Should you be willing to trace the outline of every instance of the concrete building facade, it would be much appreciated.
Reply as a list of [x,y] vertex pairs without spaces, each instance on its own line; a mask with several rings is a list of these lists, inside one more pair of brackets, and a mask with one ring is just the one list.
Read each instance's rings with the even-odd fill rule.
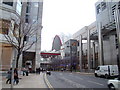
[[[36,66],[39,65],[40,61],[41,43],[41,38],[42,20],[42,16],[43,4],[43,0],[39,0],[35,1],[31,0],[23,0],[25,1],[17,0],[9,0],[9,2],[5,0],[1,0],[0,3],[0,48],[0,65],[1,69],[7,70],[8,69],[12,66],[13,59],[14,59],[16,55],[15,51],[16,51],[11,44],[10,45],[4,37],[6,35],[11,34],[10,31],[12,28],[14,31],[13,27],[16,27],[18,23],[19,24],[21,17],[25,20],[25,24],[30,24],[34,23],[35,24],[31,27],[36,27],[34,36],[33,37],[27,36],[25,38],[25,42],[27,39],[29,43],[34,42],[35,42],[33,46],[26,51],[24,51],[20,58],[18,65],[19,68],[21,68],[27,63],[32,64],[32,68],[35,69]],[[26,52],[28,56],[26,57],[24,58],[23,56],[27,55],[26,54]],[[12,35],[10,36],[14,38],[14,35]],[[31,57],[29,57],[30,54]],[[26,61],[23,60],[27,59],[26,60]],[[30,64],[29,66],[31,67]],[[34,10],[34,14],[33,12]],[[6,56],[7,54],[7,58]],[[24,54],[26,55],[23,55]]]
[[[96,21],[91,24],[88,26],[86,26],[74,34],[73,33],[73,38],[78,40],[79,42],[78,53],[79,51],[79,60],[80,68],[83,69],[87,66],[87,69],[93,69],[97,67],[99,65],[114,65],[118,64],[118,63],[119,57],[118,59],[119,53],[118,36],[116,24],[119,24],[120,21],[116,23],[115,18],[116,18],[115,14],[115,10],[119,10],[119,8],[116,9],[117,5],[120,6],[119,4],[119,0],[116,2],[112,1],[114,0],[106,1],[99,0],[95,5],[96,11]],[[86,65],[84,68],[84,63],[85,61],[86,63]],[[120,15],[118,14],[117,14],[118,16]],[[87,63],[86,61],[85,60],[87,60]],[[86,46],[85,44],[86,42]],[[86,52],[86,56],[85,55]]]
[[[0,69],[5,70],[6,70],[11,67],[12,63],[12,61],[14,58],[14,50],[15,50],[11,44],[9,44],[4,36],[5,35],[10,35],[11,33],[10,34],[10,29],[13,29],[11,28],[12,26],[10,25],[16,25],[17,22],[19,22],[19,19],[21,11],[21,1],[19,0],[16,1],[18,2],[13,2],[13,0],[10,1],[10,2],[3,0],[1,0],[0,3],[0,49],[1,47],[0,52],[0,56],[1,54],[0,59],[0,67],[1,67]],[[12,34],[11,36],[13,36]]]
[[[34,35],[32,37],[28,36],[26,36],[26,40],[30,42],[30,43],[35,42],[32,46],[31,48],[26,51],[23,52],[23,53],[22,60],[23,58],[22,66],[25,67],[32,68],[32,70],[35,70],[35,68],[40,67],[41,57],[40,58],[41,46],[41,38],[42,22],[42,16],[43,4],[43,0],[39,0],[35,2],[36,1],[30,0],[26,0],[28,1],[23,3],[22,17],[24,17],[25,23],[26,23],[36,28]],[[32,57],[29,57],[30,56]]]
[[71,39],[67,41],[61,46],[61,51],[60,49],[61,53],[61,61],[63,65],[64,70],[65,69],[68,69],[73,70],[74,69],[75,71],[78,65],[78,55],[77,51],[78,41],[75,39]]

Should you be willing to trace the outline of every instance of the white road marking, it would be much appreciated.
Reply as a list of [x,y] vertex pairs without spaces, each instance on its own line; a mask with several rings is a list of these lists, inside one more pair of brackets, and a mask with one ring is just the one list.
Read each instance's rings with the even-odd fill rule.
[[88,81],[88,82],[93,83],[98,85],[105,86],[103,84],[92,81]]

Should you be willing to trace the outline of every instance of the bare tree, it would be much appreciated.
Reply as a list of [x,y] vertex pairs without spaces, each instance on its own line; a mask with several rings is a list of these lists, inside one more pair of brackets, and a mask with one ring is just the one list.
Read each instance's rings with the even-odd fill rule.
[[64,43],[72,37],[73,36],[69,33],[65,34],[66,33],[60,33],[59,35],[62,41],[62,43]]
[[[18,63],[20,56],[22,53],[22,52],[27,50],[31,48],[33,45],[34,44],[38,41],[37,40],[29,41],[28,38],[36,38],[35,37],[37,34],[38,29],[42,28],[42,27],[36,20],[35,22],[30,24],[26,23],[25,22],[22,18],[22,16],[19,20],[18,19],[16,24],[15,20],[12,20],[11,18],[11,24],[9,25],[10,29],[9,27],[9,32],[8,34],[4,34],[4,36],[7,42],[13,46],[17,51],[16,60],[16,67],[18,67]],[[38,37],[35,39],[40,39],[40,37]]]

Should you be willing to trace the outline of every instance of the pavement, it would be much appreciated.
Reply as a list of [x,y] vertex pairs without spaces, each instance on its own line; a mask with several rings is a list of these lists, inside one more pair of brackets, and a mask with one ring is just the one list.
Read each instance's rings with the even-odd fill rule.
[[[45,71],[43,74],[42,72],[39,74],[34,74],[36,73],[32,74],[30,72],[29,76],[25,76],[19,75],[19,79],[20,77],[19,82],[17,85],[15,84],[14,83],[13,88],[43,88],[41,89],[45,88],[49,88],[52,89],[53,88],[49,82],[48,80]],[[4,76],[0,76],[0,89],[4,88],[2,89],[7,88],[11,88],[11,84],[6,84],[6,77]],[[71,73],[85,74],[89,75],[93,75],[94,73],[79,72],[73,72]]]
[[[47,84],[46,83],[44,77],[45,79],[45,73],[42,73],[38,74],[29,74],[29,76],[25,76],[19,75],[19,79],[20,77],[19,82],[17,85],[15,84],[14,83],[13,88],[48,88]],[[4,77],[2,77],[2,81],[0,83],[2,83],[2,87],[3,89],[6,88],[11,88],[11,84],[6,84],[6,78]]]

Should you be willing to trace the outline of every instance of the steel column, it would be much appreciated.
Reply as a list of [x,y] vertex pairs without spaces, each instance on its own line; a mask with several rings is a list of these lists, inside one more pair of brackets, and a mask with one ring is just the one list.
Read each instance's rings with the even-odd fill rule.
[[82,69],[82,35],[80,35],[79,38],[79,60],[80,72]]
[[92,44],[93,48],[93,68],[95,68],[95,42],[93,40]]
[[90,43],[91,45],[90,40],[90,30],[88,28],[87,33],[87,54],[88,66],[88,71],[90,71],[90,65],[91,57],[90,59],[91,55],[90,52],[91,50],[90,51],[91,47]]
[[115,20],[116,26],[116,30],[118,41],[118,59],[117,61],[119,73],[120,76],[120,8],[118,7],[118,3],[116,6],[115,15]]
[[103,54],[104,56],[103,51],[103,37],[101,31],[101,23],[98,23],[98,34],[99,46],[99,63],[100,65],[104,65],[104,59]]

